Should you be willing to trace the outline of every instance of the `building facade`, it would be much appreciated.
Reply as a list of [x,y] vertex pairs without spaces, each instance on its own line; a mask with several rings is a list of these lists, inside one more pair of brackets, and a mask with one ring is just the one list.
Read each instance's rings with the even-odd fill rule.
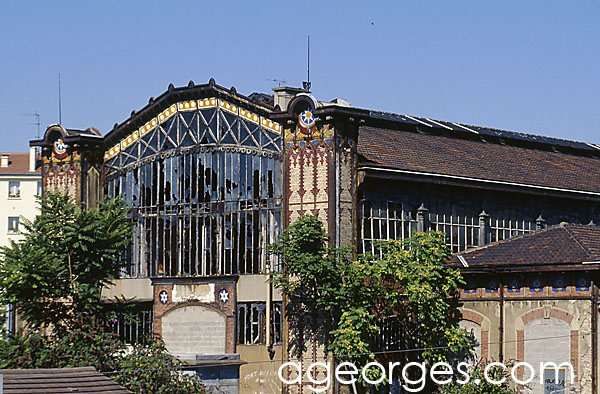
[[0,225],[0,245],[9,246],[11,240],[16,241],[23,238],[20,233],[22,229],[21,218],[32,221],[39,212],[36,202],[36,196],[40,195],[42,188],[41,183],[42,179],[40,165],[35,148],[32,147],[29,153],[1,153],[0,158],[0,210],[1,214]]
[[[333,246],[354,246],[358,252],[378,253],[374,241],[407,238],[416,231],[443,230],[454,253],[530,233],[565,221],[582,224],[600,221],[600,148],[594,145],[352,107],[346,100],[320,101],[302,89],[275,88],[273,96],[256,93],[246,97],[211,81],[207,84],[172,87],[103,136],[95,130],[77,131],[53,124],[33,146],[42,146],[44,188],[62,187],[90,206],[105,196],[122,196],[131,208],[130,220],[135,230],[130,248],[124,257],[127,268],[106,297],[120,295],[138,302],[141,319],[137,326],[122,324],[115,328],[129,341],[148,331],[161,335],[170,351],[188,361],[208,381],[217,382],[231,392],[258,393],[307,392],[305,385],[283,387],[276,374],[281,362],[299,356],[307,365],[315,361],[333,362],[324,345],[308,335],[310,326],[319,326],[318,319],[307,318],[294,327],[284,316],[284,299],[266,280],[270,271],[280,269],[279,262],[266,253],[265,246],[276,240],[281,230],[306,213],[316,213],[324,221]],[[591,385],[581,383],[581,392],[591,392]],[[293,349],[292,343],[303,343],[302,349]]]
[[[28,153],[0,153],[0,246],[10,246],[11,241],[17,241],[23,238],[21,232],[23,228],[23,220],[32,221],[39,212],[35,197],[41,195],[42,187],[42,180],[40,163],[36,150],[33,146]],[[17,323],[12,308],[8,305],[6,324],[7,332],[13,332]]]
[[[544,383],[540,385],[538,376],[530,384],[532,393],[543,394],[554,391],[563,392],[597,392],[598,358],[597,324],[598,318],[598,294],[596,284],[599,278],[600,260],[600,227],[593,225],[578,225],[563,223],[542,230],[461,252],[453,258],[454,265],[460,268],[467,282],[467,286],[461,294],[462,302],[463,327],[472,333],[475,340],[479,345],[476,349],[477,358],[488,360],[517,360],[526,362],[536,368],[535,373],[544,377]],[[564,366],[560,369],[558,381],[547,375],[554,371],[539,371],[540,362],[561,364],[570,363],[573,369]],[[516,373],[519,379],[527,381],[531,373],[522,368]],[[570,374],[575,375],[574,384],[570,383]]]

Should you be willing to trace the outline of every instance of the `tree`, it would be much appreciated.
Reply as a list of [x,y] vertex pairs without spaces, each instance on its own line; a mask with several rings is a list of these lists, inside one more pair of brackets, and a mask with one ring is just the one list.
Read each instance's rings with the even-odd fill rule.
[[[445,264],[451,254],[445,243],[444,233],[432,232],[428,234],[418,233],[404,241],[391,240],[380,244],[382,257],[363,255],[356,261],[350,264],[343,282],[344,313],[352,317],[363,316],[362,326],[376,325],[385,322],[403,333],[405,337],[397,344],[405,348],[418,348],[424,350],[414,355],[402,355],[405,360],[422,358],[431,362],[444,361],[453,353],[470,344],[467,334],[457,327],[459,317],[457,296],[463,283],[459,270],[447,268]],[[334,349],[348,353],[356,353],[355,349],[350,348],[335,338],[348,337],[341,332],[347,329],[349,320],[334,332]]]
[[[284,270],[272,274],[272,281],[290,300],[289,308],[304,309],[320,314],[326,323],[317,327],[330,326],[329,348],[340,361],[350,361],[363,365],[370,361],[408,361],[427,360],[431,363],[446,360],[456,351],[470,347],[472,343],[466,332],[458,328],[458,293],[463,282],[459,271],[444,266],[451,253],[445,243],[445,235],[439,232],[419,233],[405,241],[388,241],[379,245],[383,256],[361,255],[354,261],[346,257],[348,252],[327,247],[327,236],[318,218],[307,214],[285,230],[279,242],[271,250],[282,257]],[[394,338],[396,349],[382,347],[379,340],[384,324],[400,335]],[[294,318],[298,311],[288,309],[288,316]],[[375,380],[378,370],[371,370],[371,379]],[[419,349],[408,353],[405,349]]]
[[117,199],[109,199],[101,205],[101,209],[85,209],[66,194],[58,192],[48,192],[40,201],[40,213],[33,222],[24,221],[24,241],[11,241],[11,246],[1,248],[3,265],[0,269],[0,296],[5,303],[14,304],[18,313],[33,327],[66,327],[84,313],[94,316],[98,315],[102,288],[109,285],[111,279],[117,278],[121,267],[119,257],[130,240],[131,228],[127,220],[127,211],[122,201]]
[[[162,341],[149,339],[147,345],[135,345],[132,350],[115,335],[107,330],[104,324],[108,315],[116,310],[114,304],[108,308],[101,301],[101,290],[117,278],[123,266],[121,257],[130,240],[131,228],[127,219],[127,208],[120,199],[108,199],[97,209],[85,209],[65,193],[49,192],[40,201],[41,214],[32,222],[25,222],[24,240],[11,243],[9,247],[2,248],[2,266],[0,270],[0,297],[3,302],[14,304],[17,311],[27,322],[27,330],[9,337],[7,341],[0,341],[0,367],[5,368],[50,368],[92,366],[112,377],[125,387],[137,393],[182,394],[186,393],[199,394],[208,392],[197,377],[180,374],[181,362],[169,355]],[[120,311],[128,311],[125,305]]]
[[[271,273],[271,282],[285,294],[290,301],[287,305],[286,315],[290,327],[302,325],[306,329],[312,329],[313,333],[322,341],[326,341],[330,331],[339,319],[341,312],[340,305],[344,303],[343,297],[342,280],[345,276],[342,271],[348,271],[348,260],[345,255],[350,251],[332,248],[327,245],[328,238],[317,216],[305,215],[283,231],[279,242],[268,246],[268,253],[280,256],[283,266],[283,271]],[[291,352],[299,356],[304,352],[305,341],[301,338],[291,334],[289,338]],[[309,327],[306,322],[307,318],[311,319],[314,323]]]
[[284,231],[279,242],[269,246],[269,253],[278,255],[282,257],[284,269],[279,272],[273,272],[271,279],[274,285],[295,301],[299,301],[311,308],[316,308],[322,311],[328,311],[335,314],[342,296],[340,277],[340,269],[347,269],[347,260],[344,255],[348,254],[349,250],[331,248],[327,246],[328,238],[318,217],[311,215],[305,215]]

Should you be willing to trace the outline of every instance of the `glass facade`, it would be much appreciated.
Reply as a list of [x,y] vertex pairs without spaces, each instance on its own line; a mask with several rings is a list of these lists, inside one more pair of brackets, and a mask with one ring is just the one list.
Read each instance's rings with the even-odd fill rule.
[[[420,186],[405,184],[406,192],[385,194],[374,192],[365,192],[359,203],[359,253],[378,253],[376,242],[391,239],[406,239],[416,232],[419,225],[419,208],[422,207],[422,224],[425,231],[434,230],[444,232],[447,237],[447,242],[454,253],[485,244],[517,236],[536,231],[536,219],[541,216],[545,225],[554,225],[564,222],[585,224],[597,219],[597,206],[593,203],[576,203],[559,199],[545,198],[529,198],[525,195],[479,191],[468,193],[457,188],[445,187]],[[484,236],[485,240],[480,240],[479,236]]]
[[[247,274],[264,272],[267,256],[265,252],[266,243],[276,241],[280,228],[282,204],[282,180],[281,135],[248,119],[248,110],[245,118],[216,105],[212,108],[199,108],[189,111],[179,111],[163,122],[144,132],[129,146],[121,148],[119,153],[105,161],[104,170],[105,175],[104,194],[108,196],[122,196],[131,208],[131,218],[135,233],[126,259],[130,264],[125,276],[209,276]],[[277,264],[273,262],[273,269],[278,269]]]

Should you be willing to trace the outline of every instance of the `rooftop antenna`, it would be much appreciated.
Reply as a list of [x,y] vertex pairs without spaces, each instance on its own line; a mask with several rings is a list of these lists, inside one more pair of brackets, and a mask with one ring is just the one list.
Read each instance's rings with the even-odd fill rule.
[[41,124],[40,119],[40,115],[36,109],[35,113],[20,114],[23,116],[32,116],[36,118],[36,121],[33,123],[26,123],[29,125],[37,125],[37,137],[39,140],[40,136],[40,128]]
[[310,36],[308,36],[307,43],[307,81],[303,82],[303,88],[308,92],[310,92],[311,85],[310,78]]
[[59,72],[58,75],[58,95],[59,113],[59,124],[62,124],[62,111],[61,92],[61,76]]
[[287,82],[286,80],[270,79],[269,78],[266,80],[270,81],[275,82],[279,85],[277,86],[280,87]]

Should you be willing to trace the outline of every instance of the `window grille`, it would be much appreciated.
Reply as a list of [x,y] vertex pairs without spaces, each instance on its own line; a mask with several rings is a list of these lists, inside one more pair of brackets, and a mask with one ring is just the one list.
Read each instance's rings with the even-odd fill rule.
[[281,136],[218,108],[213,108],[179,113],[148,132],[138,140],[105,163],[105,196],[122,196],[131,208],[131,218],[135,232],[131,246],[122,256],[127,267],[123,275],[135,277],[154,276],[207,276],[263,273],[268,262],[274,270],[280,270],[279,262],[266,255],[265,245],[276,241],[280,230],[282,206],[282,185]]
[[436,209],[430,213],[430,229],[446,233],[447,243],[454,253],[460,251],[470,248],[475,247],[479,245],[479,216],[474,212],[470,215],[466,212],[455,209],[440,211]]
[[283,318],[282,309],[282,302],[273,302],[272,305],[272,312],[271,316],[272,322],[272,340],[273,344],[282,344],[282,316]]
[[[250,303],[246,302],[237,304],[237,318],[238,344],[245,344],[249,345],[262,344],[266,344],[266,303],[262,302],[258,302]],[[271,331],[273,344],[280,344],[282,334],[281,330],[282,324],[282,302],[273,302],[271,312]]]
[[[423,205],[426,209],[424,228],[428,231],[433,230],[444,232],[447,237],[447,243],[454,253],[485,244],[529,233],[536,230],[536,217],[542,216],[548,225],[555,225],[567,219],[574,223],[587,223],[592,219],[596,208],[592,205],[588,206],[566,206],[555,201],[539,201],[521,200],[513,196],[504,199],[503,195],[496,199],[478,195],[464,196],[458,194],[451,200],[444,195],[450,192],[446,190],[435,193],[429,190],[415,190],[410,193],[395,195],[391,198],[374,193],[367,193],[359,203],[359,252],[378,254],[374,241],[409,238],[418,228],[417,207]],[[482,233],[486,239],[479,239]],[[487,213],[480,217],[483,210]]]
[[[417,221],[414,206],[415,204],[411,204],[411,209],[407,209],[408,205],[401,201],[371,199],[362,201],[360,206],[361,222],[360,252],[378,254],[374,241],[393,239],[406,239],[417,231]],[[433,205],[425,205],[429,210],[426,226],[427,230],[434,230],[444,232],[447,238],[447,243],[454,253],[470,248],[479,246],[479,213],[475,210],[469,209],[446,203],[435,203],[438,201],[429,201]],[[510,217],[506,218],[492,218],[486,237],[488,242],[507,238],[535,230],[535,221],[524,219],[518,220]]]
[[140,305],[140,310],[131,314],[121,313],[116,313],[105,323],[109,330],[117,334],[122,341],[129,344],[142,343],[146,343],[147,339],[152,339],[153,333],[153,318],[152,303]]
[[409,238],[417,229],[417,224],[415,210],[409,210],[402,202],[398,202],[383,200],[365,200],[361,202],[359,211],[361,227],[361,239],[359,245],[360,253],[366,253],[379,254],[376,245],[376,241],[381,241],[391,239],[402,239]]
[[396,318],[383,318],[378,321],[377,324],[380,329],[379,333],[373,339],[373,347],[374,351],[391,351],[406,348],[406,340],[405,333],[400,324],[399,320]]
[[502,240],[532,232],[536,230],[536,224],[534,219],[521,219],[501,217],[492,217],[491,219],[489,241],[493,242]]

